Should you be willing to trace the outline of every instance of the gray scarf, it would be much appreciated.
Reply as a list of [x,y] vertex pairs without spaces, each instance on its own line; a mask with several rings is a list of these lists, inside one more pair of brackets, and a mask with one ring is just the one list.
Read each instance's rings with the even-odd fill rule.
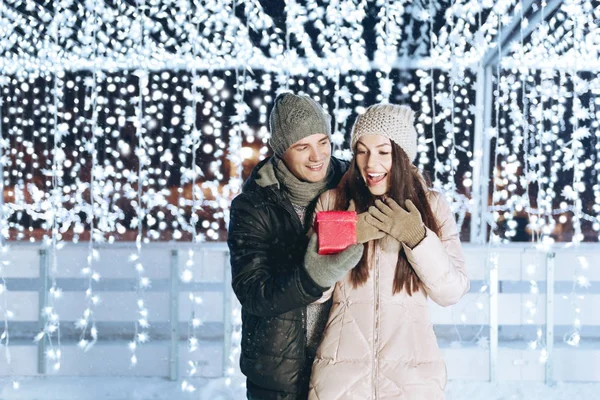
[[283,161],[279,158],[274,156],[271,161],[274,165],[274,172],[277,179],[281,185],[282,190],[286,193],[292,204],[302,207],[307,207],[309,203],[326,190],[334,175],[333,168],[330,161],[327,174],[324,180],[312,183],[299,180],[296,176],[291,173]]

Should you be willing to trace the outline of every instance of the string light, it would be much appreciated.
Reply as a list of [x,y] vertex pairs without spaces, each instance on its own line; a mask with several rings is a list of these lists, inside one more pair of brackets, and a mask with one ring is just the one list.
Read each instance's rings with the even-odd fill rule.
[[[145,290],[150,286],[150,281],[146,274],[141,258],[143,242],[144,219],[149,224],[151,216],[145,209],[143,199],[144,185],[149,179],[149,171],[145,168],[151,165],[150,155],[148,149],[148,144],[151,140],[146,134],[144,101],[147,94],[149,79],[148,71],[144,68],[136,69],[134,74],[138,79],[138,90],[137,99],[134,98],[132,102],[136,107],[135,111],[134,124],[136,140],[135,156],[137,157],[137,176],[132,180],[137,188],[137,193],[135,205],[136,217],[132,219],[130,226],[137,229],[136,243],[136,252],[129,257],[133,264],[138,277],[136,288],[138,298],[136,302],[138,315],[134,325],[135,329],[133,338],[129,347],[132,353],[130,360],[131,367],[138,363],[137,354],[138,346],[150,340],[148,330],[150,326],[148,319],[149,312],[144,299]],[[146,34],[146,18],[145,13],[146,1],[136,1],[137,14],[139,18],[134,21],[134,39],[137,52],[136,56],[140,57],[145,49],[143,39]]]
[[[91,113],[89,129],[91,139],[87,139],[84,148],[91,157],[90,180],[86,186],[79,183],[78,187],[89,186],[90,216],[88,221],[90,232],[88,246],[87,264],[81,271],[82,275],[88,279],[88,286],[85,292],[86,306],[81,317],[76,323],[76,327],[81,330],[78,346],[85,351],[89,351],[94,346],[98,339],[98,331],[95,318],[95,309],[100,300],[99,296],[94,293],[92,285],[100,279],[100,275],[94,268],[94,262],[99,261],[99,251],[94,248],[96,204],[96,197],[100,197],[100,191],[95,176],[98,171],[97,164],[97,147],[98,137],[104,133],[98,126],[98,67],[95,62],[92,72],[91,82],[89,82],[89,106]],[[83,31],[90,34],[89,38],[94,48],[94,58],[96,58],[98,45],[96,40],[98,24],[97,19],[97,1],[91,4],[92,10],[88,10],[88,17],[85,21]],[[83,110],[88,108],[87,101]]]
[[[180,279],[185,283],[190,283],[193,279],[194,255],[194,249],[197,244],[205,238],[198,235],[197,228],[199,205],[202,201],[204,196],[197,184],[198,172],[196,160],[197,154],[201,141],[201,133],[197,126],[198,114],[197,116],[198,101],[200,97],[198,92],[200,79],[196,76],[197,71],[193,68],[192,72],[191,89],[191,108],[188,112],[188,125],[191,131],[186,141],[191,147],[191,151],[192,155],[190,169],[192,171],[191,178],[191,223],[192,247],[188,251],[188,258],[186,262]],[[203,299],[191,292],[188,295],[191,307],[191,314],[188,323],[187,341],[188,353],[194,353],[198,348],[198,340],[196,336],[197,328],[201,325],[201,321],[197,315],[197,305]],[[198,362],[193,360],[188,360],[188,377],[193,378],[197,371]],[[193,392],[197,389],[187,379],[183,379],[181,387],[182,391],[189,392]],[[194,58],[198,57],[194,46],[193,54]],[[196,22],[195,30],[199,30],[199,24]]]

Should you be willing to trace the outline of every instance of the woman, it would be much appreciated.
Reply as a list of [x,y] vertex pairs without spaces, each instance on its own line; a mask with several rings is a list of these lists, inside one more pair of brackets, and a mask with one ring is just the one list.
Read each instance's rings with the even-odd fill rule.
[[370,106],[356,121],[352,133],[352,145],[354,156],[349,169],[337,188],[324,193],[319,200],[316,210],[356,209],[359,214],[357,229],[358,243],[364,242],[365,250],[359,263],[325,295],[333,296],[333,304],[324,335],[313,364],[309,399],[396,399],[435,400],[444,398],[446,371],[428,315],[427,296],[443,307],[454,304],[470,289],[458,233],[452,211],[442,194],[429,188],[417,168],[412,165],[417,153],[417,136],[414,126],[414,113],[409,107],[385,104]]

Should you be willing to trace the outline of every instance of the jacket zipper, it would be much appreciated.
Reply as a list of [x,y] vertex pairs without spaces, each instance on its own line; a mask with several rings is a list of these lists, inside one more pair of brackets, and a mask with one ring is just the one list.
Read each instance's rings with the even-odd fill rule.
[[289,201],[283,200],[279,200],[280,202],[281,207],[290,215],[295,224],[298,231],[304,234],[304,225],[303,221],[301,221],[298,215]]
[[[303,345],[302,350],[303,348],[302,360],[303,366],[306,362],[307,358],[307,310],[305,306],[302,310],[302,315],[303,337]],[[298,378],[299,387],[298,385],[298,393],[302,393],[303,382]],[[309,367],[310,369],[308,374],[309,378],[312,370],[312,363]]]
[[379,308],[380,304],[379,287],[379,260],[380,252],[379,245],[377,242],[375,246],[376,256],[376,260],[374,268],[374,329],[373,352],[372,379],[372,384],[373,400],[377,400],[378,394],[378,359],[379,337]]
[[[293,222],[298,230],[303,233],[303,222],[299,218],[289,201],[286,202],[284,199],[276,199],[276,201],[283,209],[289,213]],[[307,355],[307,308],[306,306],[301,309],[302,319],[303,338],[302,355],[303,365],[306,361]],[[300,380],[298,380],[298,393],[300,393],[302,388],[303,382]],[[311,367],[312,370],[312,364]]]

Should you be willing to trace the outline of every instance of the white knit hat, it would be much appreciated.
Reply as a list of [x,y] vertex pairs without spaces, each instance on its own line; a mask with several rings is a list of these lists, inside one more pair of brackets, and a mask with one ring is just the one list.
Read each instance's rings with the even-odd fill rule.
[[353,150],[361,136],[372,134],[377,134],[385,136],[402,148],[412,163],[416,159],[417,153],[417,133],[414,126],[414,112],[410,107],[405,105],[383,104],[376,104],[367,108],[365,112],[357,117],[352,130],[351,146]]

